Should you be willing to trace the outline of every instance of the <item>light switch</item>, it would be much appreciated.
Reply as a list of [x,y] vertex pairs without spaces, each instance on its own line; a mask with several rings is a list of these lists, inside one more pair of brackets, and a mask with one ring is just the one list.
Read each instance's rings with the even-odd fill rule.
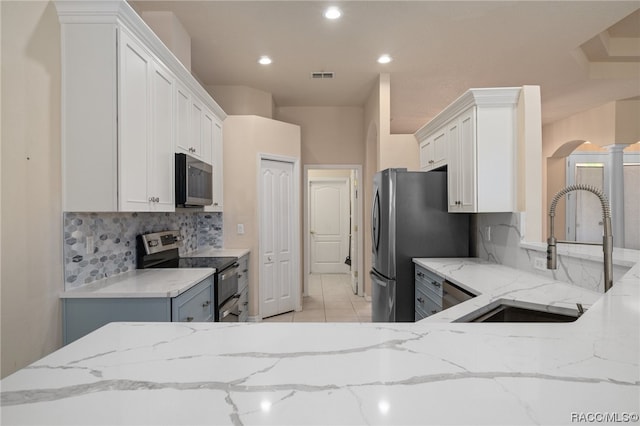
[[244,224],[237,224],[237,234],[239,235],[243,235],[245,231],[244,230]]

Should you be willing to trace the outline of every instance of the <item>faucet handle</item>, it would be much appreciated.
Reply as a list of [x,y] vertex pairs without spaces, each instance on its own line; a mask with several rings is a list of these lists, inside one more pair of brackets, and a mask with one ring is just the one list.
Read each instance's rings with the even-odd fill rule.
[[550,237],[547,241],[548,244],[546,252],[547,254],[547,269],[553,270],[557,269],[557,250],[556,241],[555,237]]

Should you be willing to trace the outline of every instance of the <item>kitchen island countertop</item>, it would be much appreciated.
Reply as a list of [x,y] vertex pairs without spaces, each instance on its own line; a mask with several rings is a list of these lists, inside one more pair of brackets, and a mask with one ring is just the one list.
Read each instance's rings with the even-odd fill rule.
[[[474,424],[568,424],[582,421],[637,422],[640,406],[639,340],[640,336],[640,265],[636,265],[604,295],[596,300],[576,322],[559,324],[457,323],[422,321],[418,323],[230,323],[112,323],[86,336],[2,380],[2,424],[281,424]],[[505,269],[499,268],[490,284],[510,280]],[[459,266],[473,276],[473,268],[481,267],[459,258]],[[512,279],[529,278],[513,269]]]

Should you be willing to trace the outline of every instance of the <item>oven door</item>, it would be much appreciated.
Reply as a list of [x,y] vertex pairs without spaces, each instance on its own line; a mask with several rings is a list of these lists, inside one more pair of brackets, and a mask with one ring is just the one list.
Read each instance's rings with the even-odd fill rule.
[[237,274],[239,265],[237,262],[231,266],[217,273],[216,296],[218,305],[222,310],[222,305],[231,297],[238,294],[238,278]]
[[218,322],[238,322],[240,313],[239,308],[239,299],[240,295],[238,294],[233,296],[228,300],[220,307],[219,311]]

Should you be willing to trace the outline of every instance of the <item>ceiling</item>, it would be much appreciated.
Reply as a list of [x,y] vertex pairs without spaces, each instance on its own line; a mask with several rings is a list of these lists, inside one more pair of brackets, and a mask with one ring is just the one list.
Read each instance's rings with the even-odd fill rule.
[[[192,71],[204,85],[244,85],[271,93],[277,106],[363,106],[380,73],[389,73],[391,77],[391,133],[413,133],[470,87],[541,85],[543,122],[550,122],[610,101],[640,96],[640,7],[637,1],[326,1],[143,1],[129,1],[136,11],[172,11],[191,36]],[[321,13],[330,4],[342,8],[343,16],[335,21],[326,20]],[[310,74],[317,71],[334,72],[334,79],[311,79]],[[388,53],[394,60],[385,66],[376,62],[377,56]],[[260,55],[269,55],[274,62],[268,66],[258,65]]]

